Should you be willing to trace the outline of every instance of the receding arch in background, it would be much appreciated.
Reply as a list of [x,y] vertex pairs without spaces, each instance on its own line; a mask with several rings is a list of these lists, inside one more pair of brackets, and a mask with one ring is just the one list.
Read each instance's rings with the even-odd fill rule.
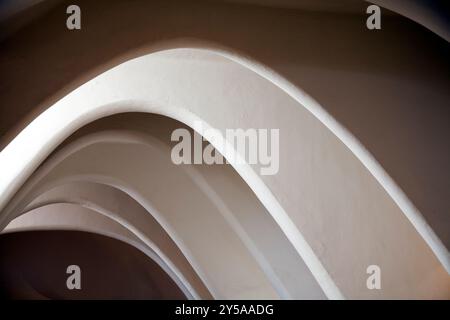
[[[179,280],[177,281],[182,283],[184,292],[189,292],[188,297],[195,298],[210,299],[211,295],[174,242],[148,212],[131,198],[119,190],[99,183],[79,182],[75,181],[59,185],[38,196],[23,210],[22,214],[28,215],[30,211],[53,204],[65,203],[77,205],[87,208],[107,217],[127,230],[127,237],[147,248],[156,254]],[[55,218],[55,223],[70,225],[63,211],[60,216],[54,215],[48,217],[42,216],[38,222],[43,225],[51,223],[51,218]],[[31,228],[33,219],[20,216],[14,220],[7,226],[6,230],[18,223],[20,225],[28,223]],[[80,225],[84,228],[89,226],[92,222],[86,217],[86,226]],[[100,232],[103,225],[99,224],[97,228]]]
[[[85,205],[73,203],[56,202],[50,203],[42,204],[28,210],[22,215],[12,221],[2,233],[6,234],[18,232],[57,230],[80,231],[93,233],[109,237],[126,243],[141,251],[147,256],[160,266],[160,267],[175,283],[187,298],[191,299],[196,298],[200,298],[198,294],[180,273],[167,258],[159,252],[159,248],[154,245],[148,245],[148,241],[144,242],[132,233],[124,226],[110,218],[105,213],[101,213]],[[207,295],[201,298],[208,298]]]
[[[141,124],[147,124],[150,132],[154,130],[155,137],[149,137],[142,134],[124,131],[121,122],[115,124],[122,128],[118,131],[101,131],[101,123],[94,132],[80,137],[60,150],[42,166],[17,196],[15,203],[9,213],[9,220],[21,213],[30,202],[38,203],[49,199],[82,202],[87,202],[85,190],[61,190],[55,194],[52,190],[65,183],[76,181],[93,181],[110,184],[137,198],[147,210],[139,215],[132,214],[132,210],[123,209],[116,219],[122,220],[131,231],[151,238],[155,236],[146,227],[146,215],[153,214],[174,239],[178,239],[177,243],[187,255],[195,248],[185,245],[195,237],[200,238],[201,234],[214,230],[214,234],[220,234],[224,241],[219,242],[215,239],[202,241],[208,248],[197,250],[194,256],[204,255],[203,269],[208,268],[205,263],[215,265],[220,261],[226,268],[219,272],[209,269],[209,280],[204,278],[206,284],[213,282],[212,292],[218,292],[217,280],[233,282],[236,276],[229,273],[237,267],[245,271],[244,256],[232,258],[241,249],[234,238],[238,238],[260,265],[281,298],[324,298],[322,292],[301,259],[268,214],[236,174],[228,167],[205,167],[201,172],[185,167],[161,166],[161,153],[163,157],[162,164],[170,160],[170,147],[154,140],[161,139],[166,143],[171,131],[171,127],[176,128],[177,123],[161,117],[156,117],[160,121],[152,123],[143,115],[135,116],[122,121],[132,127],[140,125],[129,120],[140,120]],[[254,267],[250,271],[251,276],[243,277],[231,292],[216,293],[215,297],[222,298],[239,297],[239,287],[252,287],[248,283],[257,273]],[[93,154],[87,157],[76,155],[88,147],[92,151],[108,145],[116,146],[116,153],[112,154],[105,150],[96,156]],[[95,171],[104,166],[95,168],[95,164],[100,164],[105,161],[97,157],[107,155],[107,159],[124,159],[102,173]],[[179,209],[162,208],[164,201],[172,202],[181,197]],[[167,190],[165,178],[177,185],[168,185],[171,191],[169,195],[159,194],[159,189]],[[143,149],[137,157],[136,151],[148,144],[156,158]],[[129,170],[119,168],[125,165],[128,159],[141,159],[132,163]],[[180,222],[170,218],[168,209],[173,211],[171,215],[178,214]],[[183,224],[187,224],[188,233],[179,235]],[[105,197],[96,202],[108,207],[108,201]],[[158,173],[157,177],[148,176],[144,171],[153,171]],[[200,266],[190,255],[190,261],[193,266]],[[93,194],[89,201],[95,204],[97,195]],[[189,190],[186,198],[180,190]],[[229,244],[234,244],[235,253],[230,250]],[[69,158],[75,156],[79,159],[75,163]],[[64,166],[69,170],[58,168],[64,165],[64,161],[70,162]],[[137,146],[129,149],[128,144]],[[90,132],[93,128],[88,128],[84,131]],[[126,151],[136,149],[131,154]],[[223,223],[230,226],[224,229]],[[213,207],[208,207],[207,203],[211,203]],[[218,246],[211,248],[212,243]],[[94,161],[94,167],[89,163]]]

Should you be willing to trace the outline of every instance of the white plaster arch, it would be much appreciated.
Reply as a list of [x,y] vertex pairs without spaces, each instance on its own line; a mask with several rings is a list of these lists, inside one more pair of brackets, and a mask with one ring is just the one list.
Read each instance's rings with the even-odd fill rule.
[[[119,98],[123,93],[117,92],[112,93],[110,88],[102,87],[102,81],[113,73],[121,69],[121,65],[91,81],[61,100],[41,115],[9,145],[2,152],[0,162],[10,169],[10,175],[5,178],[1,195],[2,205],[7,202],[24,180],[54,147],[78,127],[99,117],[119,112],[130,111],[154,112],[173,117],[193,127],[196,120],[200,120],[198,106],[187,103],[185,107],[179,107],[178,103],[184,99],[173,99],[169,96],[159,95],[159,103],[151,99],[151,95],[135,88],[127,93],[127,99]],[[376,179],[416,228],[443,264],[448,267],[448,252],[401,190],[356,139],[340,125],[313,100],[282,78],[254,62],[225,51],[218,51],[219,53],[237,61],[267,78],[310,112],[350,149],[353,153]],[[251,167],[245,166],[236,169],[271,213],[304,259],[329,297],[343,297],[332,281],[314,252],[318,250],[319,242],[312,250],[298,229],[300,222],[295,223],[277,199],[281,194],[274,196],[273,191],[267,185],[271,182],[257,176]],[[111,95],[100,102],[98,96],[89,103],[83,100],[88,92],[101,89]],[[205,127],[218,124],[217,115],[210,114],[204,109],[201,116]],[[48,139],[45,143],[26,144],[27,139],[31,140],[34,130],[38,130],[40,134],[44,133]],[[66,116],[73,119],[64,123],[51,122],[51,127],[41,125],[53,117],[61,119]],[[14,152],[27,154],[18,162],[12,163]],[[230,123],[234,125],[253,119],[243,118]],[[135,97],[140,95],[149,97],[142,100],[137,99],[129,100],[131,95]],[[134,61],[136,67],[137,61],[144,61],[144,57],[127,62],[128,66]],[[96,105],[95,111],[87,106],[91,103]],[[68,109],[72,103],[77,103],[77,108]],[[65,115],[59,114],[65,106]],[[406,231],[410,236],[414,238],[410,231]],[[404,222],[398,222],[407,228]],[[310,237],[308,241],[316,241]],[[396,211],[395,207],[388,210]],[[398,217],[393,218],[397,221]]]
[[[53,204],[63,203],[74,204],[87,208],[105,216],[119,224],[142,243],[158,255],[172,271],[182,281],[185,288],[189,289],[191,297],[205,299],[211,298],[211,296],[206,288],[176,245],[169,236],[153,218],[137,203],[130,197],[121,191],[103,184],[84,182],[71,182],[73,183],[62,184],[42,194],[36,198],[25,208],[22,214],[26,214],[31,211],[38,208]],[[59,219],[65,223],[64,215]],[[124,215],[118,211],[125,211]],[[89,222],[86,217],[86,224]],[[46,223],[50,219],[45,219]],[[126,218],[122,218],[125,214]],[[145,215],[145,219],[141,218]]]

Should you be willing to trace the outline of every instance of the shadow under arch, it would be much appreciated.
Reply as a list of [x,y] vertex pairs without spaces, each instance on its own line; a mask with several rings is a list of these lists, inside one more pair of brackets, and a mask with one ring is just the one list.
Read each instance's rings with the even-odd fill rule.
[[[164,266],[155,254],[139,243],[118,235],[89,228],[82,228],[76,229],[68,227],[47,228],[36,226],[32,228],[25,228],[9,231],[0,235],[0,244],[3,254],[1,265],[2,293],[3,298],[14,299],[110,299],[126,298],[143,299],[186,299],[190,295],[179,287],[172,275],[165,270]],[[81,290],[68,290],[65,286],[67,277],[66,270],[67,266],[75,263],[81,267]],[[111,243],[105,246],[101,239],[110,239]],[[76,235],[91,235],[82,239]],[[122,273],[120,279],[116,277],[118,272]],[[127,247],[135,252],[126,251]],[[44,246],[48,250],[44,250],[39,245]],[[42,235],[36,238],[32,235]]]

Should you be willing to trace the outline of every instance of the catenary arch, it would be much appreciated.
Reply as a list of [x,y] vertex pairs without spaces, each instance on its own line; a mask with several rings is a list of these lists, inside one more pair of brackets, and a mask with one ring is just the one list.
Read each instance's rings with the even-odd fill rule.
[[[124,228],[142,243],[158,255],[173,271],[181,280],[183,284],[190,292],[190,297],[207,299],[212,297],[204,285],[174,242],[161,227],[144,208],[137,203],[129,196],[117,189],[104,185],[96,183],[85,182],[73,182],[59,185],[38,196],[30,203],[26,207],[21,214],[26,214],[32,210],[52,204],[65,203],[76,204],[94,211],[105,216],[119,224]],[[65,223],[65,215],[60,216],[55,219]],[[50,222],[49,218],[44,221]],[[86,224],[91,223],[88,220]],[[130,228],[131,224],[134,228]]]
[[[145,56],[125,63],[105,73],[82,86],[58,102],[40,116],[3,150],[1,160],[9,169],[10,175],[5,178],[3,187],[6,191],[2,193],[2,204],[6,203],[24,180],[53,148],[78,127],[100,117],[115,113],[129,111],[139,111],[159,113],[181,121],[195,128],[195,123],[202,123],[205,127],[212,126],[224,129],[224,123],[208,110],[201,111],[199,106],[206,101],[193,101],[202,103],[194,105],[189,96],[170,97],[162,90],[152,97],[138,88],[129,88],[126,97],[122,96],[126,90],[112,92],[111,87],[103,84],[118,82],[118,76],[129,75],[130,68],[135,70],[132,83],[137,84],[141,75],[135,66],[150,60],[151,56]],[[225,51],[216,51],[215,57],[225,56],[247,67],[239,71],[244,74],[254,70],[270,82],[256,76],[258,82],[272,85],[270,92],[276,89],[283,92],[291,104],[296,107],[284,109],[307,112],[298,106],[304,106],[308,112],[301,115],[319,122],[319,129],[313,125],[315,131],[327,129],[332,135],[333,142],[327,141],[335,147],[339,146],[342,157],[348,157],[352,165],[360,166],[358,174],[369,180],[374,178],[384,190],[373,191],[383,198],[383,202],[394,201],[394,205],[386,211],[396,211],[396,221],[399,213],[404,213],[446,267],[448,252],[401,190],[356,139],[351,135],[320,107],[316,102],[278,75],[254,62]],[[235,168],[249,185],[267,209],[272,214],[312,271],[329,297],[343,297],[319,260],[315,255],[321,244],[316,244],[312,250],[297,227],[304,223],[298,221],[298,216],[289,216],[274,194],[272,177],[259,177],[251,167],[245,165]],[[237,111],[241,119],[224,119],[234,126],[238,125],[242,127],[267,125],[262,118],[252,119],[248,114],[256,115],[257,105],[252,105],[247,114]],[[265,117],[275,116],[276,125],[289,122],[273,110],[274,101],[267,97],[265,105],[272,103],[271,107],[265,107]],[[39,143],[27,144],[27,153],[22,153],[26,140],[30,141],[34,130],[38,130],[45,138]],[[407,221],[399,219],[407,234],[414,238],[413,234],[406,225]],[[25,155],[13,164],[12,159],[15,152]],[[85,99],[88,93],[95,89],[97,97],[91,96],[88,103]],[[56,117],[60,120],[66,117],[66,121],[54,122],[51,117]],[[53,122],[51,126],[42,126],[45,121]],[[314,236],[308,235],[309,242],[314,242]],[[96,104],[96,108],[88,107],[90,103]],[[292,210],[296,207],[291,203],[288,207]],[[69,105],[78,105],[69,111]],[[233,106],[232,101],[228,101],[228,106]],[[141,95],[147,99],[136,99]],[[372,174],[360,173],[367,170]],[[282,191],[278,198],[284,196]],[[199,50],[203,53],[211,51]],[[66,115],[61,114],[63,108]],[[302,230],[304,234],[310,231]],[[216,145],[219,151],[221,146]],[[372,231],[372,236],[377,237]],[[416,238],[413,242],[420,241]],[[103,99],[99,98],[103,94]]]
[[[7,221],[25,211],[31,201],[39,203],[47,200],[86,202],[88,198],[79,196],[85,194],[87,188],[77,191],[60,190],[54,193],[56,187],[68,182],[89,180],[113,185],[135,197],[136,192],[132,187],[139,189],[139,178],[141,186],[139,197],[149,213],[141,211],[139,216],[133,215],[131,210],[127,210],[119,217],[130,230],[151,237],[155,235],[146,228],[148,214],[162,211],[156,218],[174,238],[187,255],[196,248],[182,243],[194,236],[199,239],[201,234],[210,229],[228,239],[225,243],[237,243],[233,238],[237,236],[264,271],[281,298],[323,298],[322,292],[299,256],[280,230],[246,186],[229,167],[218,170],[212,166],[201,167],[196,170],[192,168],[175,166],[163,167],[170,156],[170,148],[154,138],[142,134],[124,131],[123,123],[117,123],[122,130],[91,133],[67,145],[46,162],[35,174],[17,196],[9,212]],[[226,275],[230,275],[230,283],[237,275],[229,274],[229,270],[235,270],[235,266],[245,270],[244,257],[229,256],[242,249],[235,245],[232,251],[216,240],[206,239],[200,243],[206,244],[208,248],[202,247],[190,256],[191,264],[198,267],[199,255],[207,255],[202,268],[212,274],[204,283],[213,282],[213,291],[218,292],[217,282],[210,279],[227,279]],[[170,125],[177,125],[172,121],[163,121],[159,116],[157,124],[150,126],[154,133],[159,133],[159,140],[170,136]],[[175,219],[164,219],[170,212],[170,208],[161,208],[165,201],[173,203],[173,199],[181,198],[179,208],[170,214],[182,213]],[[95,155],[96,145],[107,142],[119,144],[114,154],[104,149],[98,155],[106,157],[102,160]],[[95,159],[93,163],[100,164],[109,159],[120,159],[115,166],[107,171],[97,172],[103,165],[96,168],[90,164]],[[195,223],[189,227],[197,229],[183,235],[179,228],[186,224],[184,216],[189,214],[189,220]],[[177,185],[169,185],[170,198],[158,193],[165,185],[160,181],[168,179]],[[257,274],[254,268],[249,270],[252,276],[242,277],[240,286],[253,287],[246,283]],[[238,297],[240,288],[236,286],[235,291],[216,296],[220,298]],[[129,173],[121,168],[129,157],[140,160],[129,164],[131,169]],[[153,163],[150,169],[159,174],[156,178],[145,174],[147,163]],[[83,157],[75,154],[90,146],[93,153]],[[221,261],[222,267],[218,270],[207,266],[212,261]],[[124,123],[130,124],[134,120],[142,120],[142,115],[138,117],[127,117]],[[101,198],[96,200],[97,195],[92,195],[90,201],[101,202]],[[189,190],[187,199],[183,199],[183,190]],[[65,166],[63,162],[72,156],[77,156],[75,162],[71,159],[67,160]],[[135,145],[133,149],[129,149],[125,143]],[[147,144],[153,148],[148,150],[142,146]],[[148,189],[153,190],[153,194],[145,194]],[[210,224],[202,224],[203,220],[210,220]],[[163,157],[156,157],[165,149]],[[120,171],[124,171],[121,175],[113,174]],[[103,207],[108,205],[105,197]],[[138,175],[132,174],[139,168]],[[234,261],[242,260],[237,266]],[[127,150],[135,150],[127,154]],[[215,242],[215,248],[210,247]],[[200,193],[194,192],[198,188]]]

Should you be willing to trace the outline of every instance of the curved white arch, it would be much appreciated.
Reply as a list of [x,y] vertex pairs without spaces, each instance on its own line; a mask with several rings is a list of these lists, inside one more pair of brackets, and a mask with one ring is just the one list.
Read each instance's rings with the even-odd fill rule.
[[[24,210],[21,214],[26,214],[31,211],[38,208],[57,203],[61,203],[74,204],[94,211],[105,216],[119,224],[135,237],[159,256],[172,271],[183,283],[186,288],[190,291],[190,295],[196,299],[200,298],[205,299],[211,298],[211,296],[185,258],[170,237],[148,213],[131,198],[122,192],[114,188],[99,183],[79,182],[74,182],[66,184],[61,184],[57,187],[51,189],[34,199]],[[118,210],[126,210],[125,214],[119,214]],[[141,218],[145,215],[145,219]]]
[[[149,104],[147,100],[121,101],[114,94],[109,99],[105,97],[102,105],[96,98],[90,102],[98,105],[94,110],[83,104],[81,90],[85,94],[94,88],[99,90],[101,79],[107,77],[105,73],[61,100],[54,106],[50,108],[39,117],[10,144],[4,150],[1,155],[0,162],[10,166],[11,173],[2,186],[1,202],[3,206],[23,181],[48,153],[71,132],[83,125],[97,118],[110,114],[127,111],[139,111],[159,113],[179,120],[191,126],[200,120],[193,105],[183,108],[171,103],[164,107],[157,103]],[[423,219],[405,195],[360,143],[339,124],[314,101],[284,79],[254,62],[227,52],[217,51],[221,54],[235,60],[268,79],[304,106],[342,141],[365,166],[391,197],[416,228],[435,253],[445,267],[448,267],[448,252]],[[338,298],[342,296],[317,257],[297,228],[298,224],[294,223],[266,184],[250,166],[234,167],[249,185],[268,210],[274,217],[306,262],[329,297]],[[80,108],[70,110],[65,108],[66,116],[73,120],[60,124],[53,123],[47,129],[47,138],[46,143],[38,143],[31,146],[30,156],[25,158],[16,166],[12,164],[13,157],[12,153],[24,150],[24,141],[31,140],[34,130],[43,131],[43,123],[53,118],[63,117],[61,109],[73,103],[79,104]],[[206,128],[211,125],[205,119],[209,116],[211,124],[218,121],[210,114],[202,114],[202,122]],[[144,92],[134,88],[134,92],[128,92],[128,97],[141,95],[145,96]],[[110,70],[119,70],[121,66]],[[220,152],[220,146],[216,145]]]
[[[160,266],[178,286],[188,299],[199,299],[198,295],[174,267],[166,262],[171,262],[163,258],[149,246],[115,221],[91,208],[89,208],[72,203],[54,202],[33,208],[11,222],[0,234],[40,230],[57,230],[80,231],[89,232],[101,235],[124,242],[134,247],[142,252]],[[49,211],[48,208],[59,210],[56,217],[53,211]]]

